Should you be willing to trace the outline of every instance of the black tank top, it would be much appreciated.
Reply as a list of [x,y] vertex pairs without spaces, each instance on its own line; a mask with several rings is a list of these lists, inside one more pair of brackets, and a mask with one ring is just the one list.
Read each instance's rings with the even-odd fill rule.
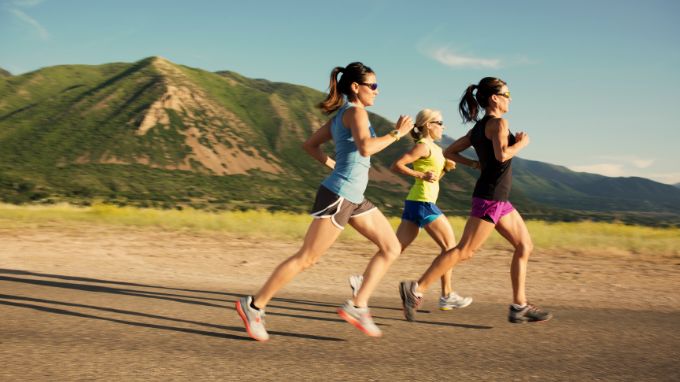
[[[504,162],[498,161],[495,156],[492,141],[485,136],[485,128],[488,121],[493,118],[485,116],[475,124],[471,131],[470,139],[478,157],[481,167],[481,173],[477,181],[473,194],[474,197],[482,198],[488,200],[507,201],[511,190],[512,174],[511,159]],[[508,132],[508,143],[511,147],[516,141],[514,135]]]

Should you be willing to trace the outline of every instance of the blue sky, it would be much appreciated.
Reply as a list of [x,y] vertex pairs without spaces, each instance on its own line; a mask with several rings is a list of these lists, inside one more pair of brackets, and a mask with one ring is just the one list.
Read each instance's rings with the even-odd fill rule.
[[176,63],[212,71],[231,70],[252,77],[305,85],[320,90],[326,90],[330,68],[359,60],[375,69],[381,92],[372,110],[395,122],[399,114],[415,115],[420,108],[428,107],[442,110],[449,136],[462,136],[470,126],[461,124],[456,105],[465,87],[485,76],[498,76],[507,81],[514,99],[507,117],[512,131],[527,131],[532,143],[519,155],[524,158],[566,166],[572,169],[614,176],[640,176],[667,183],[680,183],[680,125],[677,112],[680,96],[680,1],[589,0],[553,1],[391,1],[387,0],[341,1],[222,1],[124,0],[108,1],[70,0],[1,0],[0,5],[0,66],[15,75],[58,64],[94,64],[135,61],[150,56],[162,56]]

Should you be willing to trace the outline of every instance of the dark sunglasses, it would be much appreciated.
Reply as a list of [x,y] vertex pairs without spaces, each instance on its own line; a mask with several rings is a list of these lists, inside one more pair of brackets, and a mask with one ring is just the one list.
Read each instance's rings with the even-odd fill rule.
[[442,121],[431,121],[428,123],[434,123],[440,125],[438,126],[443,126],[444,124],[444,122]]
[[374,91],[378,89],[378,83],[367,83],[361,82],[360,85],[363,85],[368,87],[372,90]]
[[500,93],[496,93],[496,94],[504,97],[509,99],[510,97],[511,99],[511,95],[509,91],[508,92]]

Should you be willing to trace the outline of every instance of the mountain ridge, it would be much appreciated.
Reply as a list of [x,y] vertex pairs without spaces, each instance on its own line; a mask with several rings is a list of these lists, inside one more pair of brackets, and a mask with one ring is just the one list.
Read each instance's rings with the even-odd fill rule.
[[[315,107],[325,94],[307,87],[262,79],[251,79],[227,70],[212,72],[173,63],[155,55],[132,63],[114,63],[99,65],[59,65],[20,75],[0,78],[0,189],[3,201],[12,203],[69,201],[87,203],[97,199],[109,203],[168,208],[193,207],[211,209],[238,208],[261,208],[306,211],[319,184],[329,171],[301,151],[301,143],[328,118]],[[677,224],[680,214],[680,189],[641,178],[610,178],[593,174],[575,173],[562,166],[515,158],[512,201],[526,216],[556,220],[592,219],[617,220],[647,224]],[[403,139],[372,158],[371,181],[366,195],[389,214],[398,215],[411,180],[388,171],[390,163],[411,146],[410,139]],[[440,203],[449,213],[466,214],[477,172],[462,166],[442,180]],[[393,122],[369,112],[372,126],[382,135],[393,128]],[[447,136],[441,146],[452,142]]]

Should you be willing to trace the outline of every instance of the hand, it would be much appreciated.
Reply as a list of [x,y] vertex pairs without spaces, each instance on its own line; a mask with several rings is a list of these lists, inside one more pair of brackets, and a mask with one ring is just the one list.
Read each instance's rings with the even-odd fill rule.
[[481,169],[481,163],[478,161],[472,161],[471,165],[470,166],[471,168],[476,169]]
[[436,174],[431,171],[429,171],[425,173],[422,179],[428,182],[436,182],[438,179]]
[[446,159],[444,169],[447,172],[455,170],[456,166],[456,162],[453,161],[449,159]]
[[403,136],[407,134],[414,126],[413,122],[410,116],[406,115],[400,115],[400,116],[396,124],[395,129],[399,131],[401,136]]
[[516,143],[520,143],[522,146],[526,146],[530,143],[530,139],[527,133],[523,132],[520,131],[515,134]]

